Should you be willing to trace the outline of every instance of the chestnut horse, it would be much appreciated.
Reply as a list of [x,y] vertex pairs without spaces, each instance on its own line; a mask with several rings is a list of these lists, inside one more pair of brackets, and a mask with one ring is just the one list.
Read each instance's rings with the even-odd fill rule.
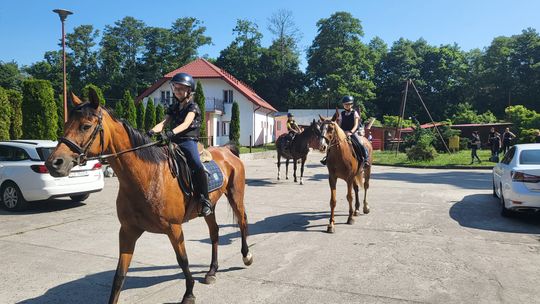
[[[118,120],[106,109],[101,107],[96,92],[91,89],[88,103],[83,103],[73,94],[74,107],[65,126],[64,136],[46,162],[50,174],[56,177],[67,176],[74,165],[84,162],[87,157],[98,158],[104,153],[113,154],[117,157],[106,156],[119,179],[119,191],[116,201],[117,215],[121,225],[119,232],[119,259],[110,294],[109,303],[117,303],[134,250],[136,241],[144,231],[167,235],[175,251],[177,260],[185,276],[186,290],[181,303],[195,303],[195,298],[193,294],[194,280],[189,268],[182,226],[183,222],[197,217],[197,208],[187,208],[194,203],[191,196],[184,194],[170,171],[165,148],[153,146],[119,155],[115,155],[141,145],[152,145],[152,141],[128,125]],[[241,251],[245,265],[250,265],[253,260],[247,244],[247,221],[244,204],[245,172],[243,163],[233,151],[235,147],[227,146],[209,149],[213,157],[223,173],[224,181],[223,186],[210,194],[210,199],[215,206],[220,197],[225,194],[239,224],[242,240]],[[204,218],[208,226],[212,245],[212,254],[210,268],[205,277],[206,283],[215,283],[218,266],[218,227],[214,213]]]
[[319,123],[314,120],[309,127],[299,134],[297,134],[289,144],[289,149],[285,149],[287,133],[283,134],[276,140],[277,160],[278,174],[277,179],[280,180],[280,171],[281,157],[285,158],[286,162],[286,169],[285,176],[288,180],[288,171],[289,159],[293,159],[293,172],[294,182],[297,182],[297,177],[296,173],[298,160],[301,160],[300,185],[303,184],[304,165],[309,152],[309,148],[318,149],[323,152],[326,145],[320,131]]
[[[343,179],[347,184],[347,198],[349,205],[349,216],[346,224],[353,224],[354,220],[353,216],[358,216],[360,205],[358,193],[359,191],[359,186],[363,185],[364,190],[363,209],[363,214],[368,214],[370,210],[367,201],[367,194],[371,171],[371,166],[364,166],[355,158],[353,149],[345,133],[334,120],[340,115],[335,115],[332,120],[320,116],[322,123],[322,133],[328,143],[327,154],[327,166],[329,174],[329,183],[331,191],[330,205],[331,213],[327,232],[332,233],[335,231],[334,213],[336,204],[336,184],[338,178]],[[362,143],[367,149],[370,156],[372,156],[372,145],[365,137],[360,136]],[[355,209],[353,209],[352,200],[352,189],[354,189],[355,195]]]

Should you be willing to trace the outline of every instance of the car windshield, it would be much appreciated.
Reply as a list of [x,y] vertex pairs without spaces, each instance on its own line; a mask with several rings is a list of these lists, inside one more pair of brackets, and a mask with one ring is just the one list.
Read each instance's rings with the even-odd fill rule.
[[55,147],[40,147],[36,149],[41,160],[44,161],[48,158],[53,151],[54,151]]
[[520,164],[527,165],[540,165],[540,150],[523,150],[520,155]]

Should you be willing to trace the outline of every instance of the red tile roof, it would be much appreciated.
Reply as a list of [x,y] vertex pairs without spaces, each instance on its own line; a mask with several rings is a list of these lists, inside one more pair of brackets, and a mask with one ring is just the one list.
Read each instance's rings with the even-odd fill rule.
[[[420,125],[421,128],[424,129],[429,128],[433,128],[434,126],[434,124],[432,123],[428,123]],[[413,130],[413,128],[412,127],[408,127],[406,128],[402,128],[401,131],[406,133],[408,132],[412,132]],[[435,126],[438,126],[436,127],[446,124],[444,123],[437,122],[436,124],[435,122]]]
[[277,112],[275,108],[259,96],[256,93],[253,89],[224,70],[216,66],[203,58],[200,58],[191,62],[186,65],[168,73],[161,79],[137,97],[137,101],[141,100],[145,97],[149,95],[166,81],[170,80],[175,74],[182,72],[192,75],[194,79],[201,78],[219,78],[224,80],[245,96],[248,100],[261,107],[272,111]]

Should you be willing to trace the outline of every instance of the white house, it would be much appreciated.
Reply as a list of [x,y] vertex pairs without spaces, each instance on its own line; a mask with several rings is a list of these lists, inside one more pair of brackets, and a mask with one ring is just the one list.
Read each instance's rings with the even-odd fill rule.
[[261,145],[275,141],[273,114],[278,111],[259,96],[249,87],[224,70],[201,58],[170,72],[137,97],[137,102],[147,103],[149,96],[153,98],[155,106],[159,103],[166,107],[172,102],[172,95],[170,80],[175,74],[182,72],[191,74],[195,80],[201,82],[205,98],[207,129],[210,145],[222,145],[229,141],[229,133],[232,105],[233,100],[238,103],[240,115],[240,145],[249,146],[250,142],[254,145]]

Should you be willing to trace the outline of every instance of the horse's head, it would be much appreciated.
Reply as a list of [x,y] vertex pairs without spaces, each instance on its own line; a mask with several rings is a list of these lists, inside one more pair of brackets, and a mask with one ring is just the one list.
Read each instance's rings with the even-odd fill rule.
[[326,149],[326,145],[327,145],[324,137],[321,131],[322,124],[314,119],[310,125],[307,131],[309,131],[312,135],[310,139],[308,144],[310,148],[317,149],[321,152],[325,153]]
[[84,164],[89,156],[97,155],[103,152],[104,140],[102,116],[103,112],[99,104],[99,99],[97,93],[90,87],[89,94],[89,102],[83,103],[76,95],[72,94],[72,100],[74,107],[70,112],[68,119],[64,126],[64,136],[60,138],[58,144],[45,163],[51,175],[55,177],[61,177],[69,175],[71,169],[77,165]]
[[325,140],[327,145],[326,148],[328,148],[328,145],[332,145],[338,141],[346,139],[346,135],[336,122],[338,116],[336,114],[331,118],[327,118],[320,115],[319,114],[320,122],[321,137]]

